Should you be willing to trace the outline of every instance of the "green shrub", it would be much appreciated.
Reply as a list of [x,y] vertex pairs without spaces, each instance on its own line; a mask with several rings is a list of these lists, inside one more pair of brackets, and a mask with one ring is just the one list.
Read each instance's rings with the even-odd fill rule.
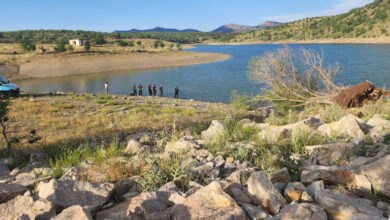
[[384,115],[390,111],[390,107],[389,109],[385,108],[388,106],[388,102],[385,101],[381,99],[375,102],[371,102],[367,104],[364,105],[362,109],[363,118],[364,120],[368,120],[372,118],[373,116],[377,114],[380,115]]
[[341,119],[342,117],[347,115],[348,114],[347,110],[341,107],[341,106],[337,104],[334,104],[330,105],[326,105],[324,109],[320,114],[321,118],[325,123],[329,123],[337,121]]

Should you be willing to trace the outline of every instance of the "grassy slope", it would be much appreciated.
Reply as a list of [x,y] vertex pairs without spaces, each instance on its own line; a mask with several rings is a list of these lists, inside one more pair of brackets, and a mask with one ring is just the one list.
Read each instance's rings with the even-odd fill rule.
[[283,41],[299,41],[325,39],[358,38],[373,38],[388,37],[390,32],[390,0],[375,0],[373,3],[369,4],[364,7],[351,10],[347,13],[333,16],[309,18],[293,22],[287,23],[285,25],[266,30],[253,31],[236,36],[231,42],[237,42],[260,41],[266,42]]

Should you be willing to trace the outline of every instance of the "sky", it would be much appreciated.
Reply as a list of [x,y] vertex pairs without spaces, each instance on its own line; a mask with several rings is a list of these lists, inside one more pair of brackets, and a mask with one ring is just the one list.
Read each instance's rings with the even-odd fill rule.
[[346,12],[353,8],[360,7],[374,0],[0,0],[0,31],[43,29],[63,29],[100,31],[111,32],[115,30],[148,29],[158,26],[162,27],[184,29],[191,28],[203,31],[211,31],[224,24],[233,23],[244,25],[257,25],[267,20],[283,22],[292,21],[308,17],[332,15]]

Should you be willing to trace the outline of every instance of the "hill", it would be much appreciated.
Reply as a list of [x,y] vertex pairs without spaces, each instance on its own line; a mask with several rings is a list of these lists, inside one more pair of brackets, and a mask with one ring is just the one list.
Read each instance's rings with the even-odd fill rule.
[[267,21],[257,26],[253,26],[241,25],[231,23],[226,25],[221,26],[214,30],[213,32],[231,33],[233,32],[235,33],[252,31],[253,30],[257,30],[270,28],[284,24],[282,23],[270,21]]
[[187,29],[181,30],[177,29],[173,29],[161,27],[156,27],[152,29],[141,30],[137,29],[126,30],[128,31],[118,30],[117,30],[113,32],[120,33],[137,33],[154,32],[200,32],[199,30],[191,29]]
[[265,30],[256,30],[241,34],[230,40],[233,42],[258,41],[270,42],[275,41],[283,41],[285,40],[296,41],[322,39],[358,38],[372,38],[385,37],[389,36],[390,26],[390,0],[376,0],[373,2],[363,7],[354,9],[346,13],[338,15],[332,16],[308,18],[293,22],[288,23]]

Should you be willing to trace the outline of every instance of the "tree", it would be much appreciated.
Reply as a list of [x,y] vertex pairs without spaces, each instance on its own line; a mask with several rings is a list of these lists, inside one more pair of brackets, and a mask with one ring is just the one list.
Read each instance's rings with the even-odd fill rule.
[[64,39],[60,39],[60,41],[59,39],[55,48],[54,46],[54,50],[57,52],[65,52],[66,50],[66,41]]
[[156,50],[159,46],[159,42],[160,41],[156,40],[154,42],[154,48],[156,48]]
[[21,40],[20,45],[23,51],[29,52],[32,51],[36,50],[36,45],[32,42],[30,38],[25,38]]
[[120,40],[118,42],[117,40],[118,45],[122,47],[128,46],[128,43],[126,41]]
[[165,47],[165,45],[163,41],[160,41],[160,47],[163,48]]
[[101,46],[106,43],[106,42],[103,35],[100,33],[99,33],[93,38],[93,42],[97,45],[100,45]]
[[90,45],[89,41],[86,41],[85,45],[84,48],[85,46],[85,51],[88,51],[86,52],[90,51],[91,47],[90,49]]
[[139,40],[136,42],[138,46],[141,46],[142,44],[143,43]]
[[129,47],[133,47],[134,46],[134,42],[133,41],[129,41],[128,44]]

